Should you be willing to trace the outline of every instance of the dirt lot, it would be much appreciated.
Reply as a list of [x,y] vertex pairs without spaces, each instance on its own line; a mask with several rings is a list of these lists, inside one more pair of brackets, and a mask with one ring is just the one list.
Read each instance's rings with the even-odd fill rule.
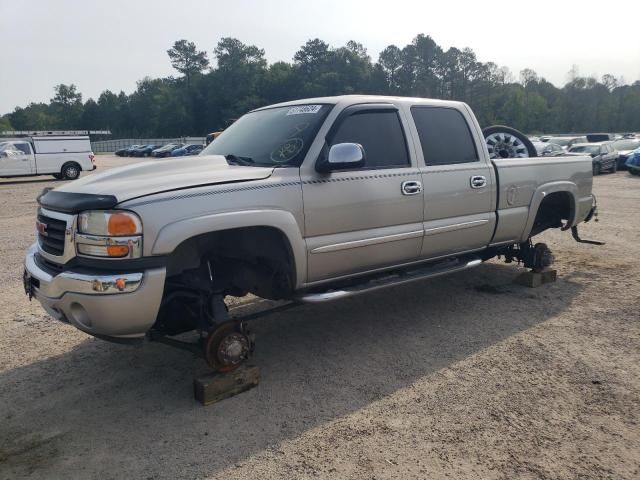
[[[455,478],[545,478],[640,478],[640,216],[640,180],[623,172],[596,178],[594,188],[600,202],[601,221],[584,226],[582,236],[608,241],[605,248],[575,244],[568,233],[551,232],[542,236],[556,253],[559,281],[534,290],[511,284],[521,269],[495,261],[464,273],[326,305],[308,306],[271,316],[252,325],[258,339],[255,361],[263,370],[260,387],[208,408],[193,400],[191,379],[203,364],[186,353],[155,344],[137,348],[104,343],[47,317],[36,302],[28,303],[20,281],[22,256],[34,237],[35,198],[43,187],[61,184],[50,179],[0,180],[0,241],[2,245],[0,319],[0,478],[228,478]],[[99,156],[100,169],[128,161]]]

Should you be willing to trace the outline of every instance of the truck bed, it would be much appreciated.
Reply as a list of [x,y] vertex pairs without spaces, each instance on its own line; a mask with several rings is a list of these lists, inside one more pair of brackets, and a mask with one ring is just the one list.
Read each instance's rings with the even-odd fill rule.
[[545,157],[492,160],[498,184],[497,215],[497,225],[492,244],[514,241],[524,241],[529,235],[534,219],[530,212],[536,212],[539,205],[544,198],[551,193],[568,190],[573,196],[575,212],[572,223],[582,220],[588,213],[592,204],[592,160],[590,156],[562,157]]

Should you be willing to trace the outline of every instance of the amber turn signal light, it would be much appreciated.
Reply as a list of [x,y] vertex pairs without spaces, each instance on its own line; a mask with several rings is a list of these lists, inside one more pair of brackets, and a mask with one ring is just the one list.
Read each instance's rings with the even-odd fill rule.
[[128,246],[116,246],[112,245],[106,247],[107,249],[107,253],[109,257],[123,257],[129,254],[129,250]]
[[121,213],[114,213],[109,216],[108,223],[108,234],[118,236],[127,235],[131,235],[137,233],[137,228],[136,224],[134,220],[130,215]]

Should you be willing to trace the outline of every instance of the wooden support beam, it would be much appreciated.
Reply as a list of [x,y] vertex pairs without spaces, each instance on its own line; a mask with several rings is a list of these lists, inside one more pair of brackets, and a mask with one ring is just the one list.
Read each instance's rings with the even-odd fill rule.
[[550,269],[546,269],[541,272],[534,272],[530,271],[521,273],[514,281],[514,283],[525,286],[531,288],[536,288],[544,284],[555,282],[557,279],[557,271]]
[[253,365],[240,366],[236,371],[228,373],[221,373],[213,372],[202,375],[194,379],[194,393],[196,400],[206,406],[220,401],[248,390],[258,385],[260,378],[260,371],[258,367]]

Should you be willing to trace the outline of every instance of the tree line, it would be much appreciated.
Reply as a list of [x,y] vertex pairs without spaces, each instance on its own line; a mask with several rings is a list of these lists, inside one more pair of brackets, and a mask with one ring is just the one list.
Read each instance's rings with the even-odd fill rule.
[[0,130],[91,129],[110,129],[115,137],[174,137],[186,135],[202,135],[225,127],[234,119],[251,109],[265,105],[299,98],[358,93],[424,97],[461,100],[471,105],[483,127],[492,124],[507,124],[529,133],[602,131],[609,132],[640,131],[640,80],[630,85],[608,73],[599,79],[579,75],[576,67],[571,68],[565,86],[558,88],[531,69],[522,70],[517,77],[505,67],[479,61],[471,48],[442,48],[429,36],[420,34],[402,48],[392,45],[385,48],[374,63],[363,45],[355,41],[336,48],[317,38],[306,42],[295,54],[292,62],[267,63],[263,49],[234,38],[222,38],[214,48],[211,62],[206,51],[200,51],[193,42],[179,40],[167,51],[170,63],[179,75],[162,78],[143,77],[132,94],[104,90],[97,99],[84,100],[74,84],[54,86],[55,96],[47,103],[32,103],[0,117]]

